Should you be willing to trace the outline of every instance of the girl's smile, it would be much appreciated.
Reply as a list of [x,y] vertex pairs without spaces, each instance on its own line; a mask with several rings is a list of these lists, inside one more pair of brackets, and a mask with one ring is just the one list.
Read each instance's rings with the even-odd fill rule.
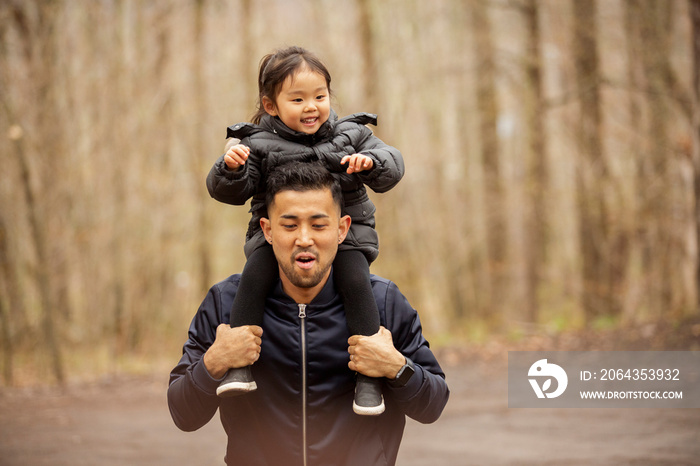
[[275,101],[263,96],[263,105],[266,112],[273,116],[278,116],[284,124],[294,131],[310,134],[315,134],[328,119],[330,114],[330,105],[329,92],[326,80],[322,75],[307,68],[303,68],[285,80],[275,100]]

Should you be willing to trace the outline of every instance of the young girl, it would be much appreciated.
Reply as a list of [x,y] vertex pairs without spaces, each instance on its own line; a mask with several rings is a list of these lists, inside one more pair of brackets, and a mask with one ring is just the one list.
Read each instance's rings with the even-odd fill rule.
[[[260,63],[258,82],[259,92],[258,107],[252,123],[241,123],[228,128],[227,137],[236,139],[227,145],[227,152],[216,161],[207,178],[207,186],[211,196],[224,203],[242,205],[251,197],[251,217],[244,249],[247,259],[231,312],[230,325],[234,327],[246,325],[261,325],[266,295],[278,280],[278,266],[271,247],[266,241],[260,226],[260,218],[266,216],[264,201],[267,173],[276,166],[292,161],[321,162],[338,178],[343,189],[345,205],[342,214],[351,216],[352,224],[346,239],[340,246],[333,267],[334,282],[344,303],[348,328],[351,335],[373,335],[379,331],[380,321],[370,282],[369,264],[378,256],[378,237],[375,229],[374,206],[367,194],[365,184],[376,192],[384,192],[395,186],[403,176],[404,166],[400,152],[374,136],[366,124],[376,124],[376,115],[361,113],[339,119],[330,106],[331,78],[327,69],[317,57],[303,48],[290,47],[265,56]],[[354,406],[356,414],[377,415],[385,411],[380,381],[357,373]],[[232,396],[257,389],[250,367],[231,369],[217,390],[219,396]]]

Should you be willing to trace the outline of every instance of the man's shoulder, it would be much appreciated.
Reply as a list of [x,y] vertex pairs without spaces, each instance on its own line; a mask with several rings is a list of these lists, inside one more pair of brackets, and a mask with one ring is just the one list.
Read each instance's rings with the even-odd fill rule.
[[375,300],[380,312],[380,320],[385,327],[392,331],[402,326],[408,325],[415,320],[416,312],[406,296],[399,289],[396,283],[383,277],[370,274],[370,279]]
[[206,320],[212,323],[228,323],[230,320],[230,310],[234,299],[237,292],[241,276],[240,274],[234,274],[218,282],[211,286],[198,311],[198,314],[203,314],[207,315]]
[[374,274],[370,274],[370,280],[372,284],[382,285],[387,286],[394,283],[392,281],[386,278]]
[[374,293],[383,295],[392,294],[401,294],[401,293],[397,285],[392,281],[388,279],[374,274],[370,274],[370,280]]
[[231,292],[235,292],[239,285],[241,277],[241,273],[230,275],[230,276],[218,282],[211,286],[210,291],[216,294],[221,294]]

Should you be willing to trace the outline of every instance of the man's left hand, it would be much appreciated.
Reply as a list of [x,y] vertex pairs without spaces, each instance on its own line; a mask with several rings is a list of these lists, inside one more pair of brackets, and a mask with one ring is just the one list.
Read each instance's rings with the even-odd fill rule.
[[358,372],[369,377],[386,377],[390,379],[395,378],[398,372],[405,363],[406,359],[393,345],[392,335],[390,331],[381,326],[379,332],[371,336],[354,335],[348,339],[350,358],[348,366],[351,370]]

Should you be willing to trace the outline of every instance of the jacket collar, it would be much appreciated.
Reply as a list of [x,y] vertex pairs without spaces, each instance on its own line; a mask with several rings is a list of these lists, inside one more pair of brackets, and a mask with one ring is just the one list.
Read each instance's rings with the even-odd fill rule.
[[286,126],[279,118],[267,114],[262,117],[260,123],[261,127],[268,131],[276,134],[286,140],[308,146],[312,146],[325,141],[331,137],[333,129],[339,118],[332,108],[328,119],[317,132],[311,135],[304,133],[295,131]]

